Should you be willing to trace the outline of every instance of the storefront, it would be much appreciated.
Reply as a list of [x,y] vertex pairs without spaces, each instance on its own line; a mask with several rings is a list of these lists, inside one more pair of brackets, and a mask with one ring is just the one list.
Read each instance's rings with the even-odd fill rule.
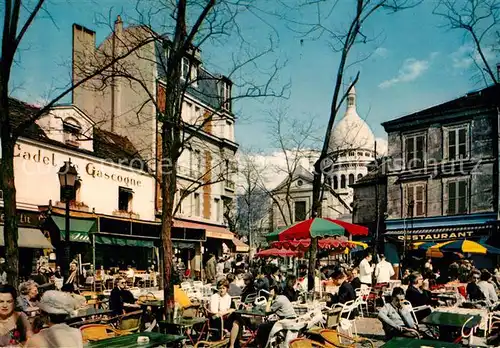
[[[41,229],[45,216],[39,212],[23,210],[17,210],[18,228],[18,243],[20,259],[20,276],[29,276],[36,268],[36,263],[39,257],[43,255],[44,250],[53,248],[50,241],[46,237]],[[3,208],[0,208],[0,246],[3,250],[5,246],[4,235],[4,217]],[[5,255],[4,249],[1,255]]]
[[[387,220],[387,230],[384,236],[384,249],[387,260],[394,264],[399,264],[405,253],[410,254],[414,243],[423,242],[442,242],[450,240],[464,239],[489,241],[490,237],[494,236],[497,229],[494,213],[483,213],[481,214],[471,214],[466,218],[455,216],[441,216],[422,219],[413,222],[408,219],[404,220]],[[490,242],[493,246],[496,243],[492,237]]]

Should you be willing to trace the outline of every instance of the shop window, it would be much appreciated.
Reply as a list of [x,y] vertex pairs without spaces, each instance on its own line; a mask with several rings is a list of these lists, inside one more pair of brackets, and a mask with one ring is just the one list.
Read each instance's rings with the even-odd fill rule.
[[333,178],[333,187],[334,189],[338,189],[338,177],[335,175]]
[[119,187],[118,208],[119,211],[131,211],[132,209],[133,190],[123,187]]
[[459,180],[455,181],[450,181],[446,183],[447,197],[447,215],[451,215],[466,214],[468,211],[468,185],[467,180]]
[[349,185],[355,184],[354,183],[354,174],[349,174]]
[[341,189],[346,188],[346,179],[345,175],[342,174],[341,176],[341,180],[340,187],[343,188]]
[[445,128],[444,136],[445,136],[444,142],[445,144],[445,158],[449,160],[459,160],[468,158],[468,150],[469,138],[468,125],[462,125],[462,126],[450,128]]
[[306,220],[306,202],[304,201],[296,201],[294,202],[295,218],[295,222],[302,221]]
[[404,191],[405,195],[405,199],[403,201],[404,205],[402,208],[403,213],[406,213],[406,217],[420,217],[425,216],[426,206],[426,184],[422,183],[411,184],[407,184]]
[[81,133],[81,127],[79,123],[79,122],[72,118],[66,118],[63,122],[63,129],[64,143],[71,146],[78,147],[79,145],[79,141],[78,143],[79,136]]
[[424,153],[425,145],[425,135],[420,134],[418,135],[405,136],[404,140],[405,150],[405,161],[407,169],[421,168],[424,166],[425,158],[425,151]]

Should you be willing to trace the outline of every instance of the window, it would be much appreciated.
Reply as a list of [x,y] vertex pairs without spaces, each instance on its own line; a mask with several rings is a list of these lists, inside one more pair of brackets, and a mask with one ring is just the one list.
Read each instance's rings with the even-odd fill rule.
[[345,175],[341,175],[341,185],[340,183],[341,188],[346,188],[346,179]]
[[334,176],[333,179],[333,187],[334,189],[338,189],[338,180],[337,176]]
[[233,139],[233,126],[232,122],[228,121],[226,121],[226,123],[227,133],[226,138],[232,141]]
[[447,211],[447,215],[465,214],[468,212],[467,191],[467,180],[459,180],[455,181],[451,181],[447,182],[448,202]]
[[72,118],[68,118],[63,121],[63,128],[64,140],[65,144],[78,147],[79,146],[78,139],[79,135],[81,132],[81,127],[78,121],[77,121]]
[[222,106],[225,110],[230,111],[231,111],[231,85],[227,82],[222,82]]
[[416,184],[408,184],[405,189],[405,199],[403,200],[404,204],[402,208],[403,214],[407,217],[418,217],[425,216],[426,202],[426,185],[422,183]]
[[306,202],[304,201],[296,201],[294,202],[295,218],[295,222],[302,221],[306,220]]
[[363,175],[362,174],[358,174],[357,176],[357,180],[361,179]]
[[361,157],[363,156],[363,153],[361,152],[357,152],[357,155]]
[[221,219],[221,214],[220,199],[218,198],[216,198],[214,199],[215,209],[216,214],[215,219],[216,221],[220,221]]
[[425,160],[424,156],[425,140],[425,135],[415,135],[413,136],[409,136],[405,137],[404,145],[405,145],[406,164],[406,168],[409,169],[416,168],[420,168],[424,166],[424,162]]
[[118,208],[119,211],[124,211],[128,212],[132,210],[132,204],[133,192],[131,189],[123,187],[119,187]]
[[196,216],[200,216],[200,194],[198,193],[194,193],[194,215]]
[[468,125],[458,127],[445,129],[445,158],[449,160],[458,160],[468,158]]
[[354,151],[350,151],[352,152],[349,152],[349,156],[355,156],[355,152]]
[[354,183],[354,174],[349,174],[349,185],[355,184]]
[[192,178],[199,179],[201,175],[202,167],[202,160],[200,150],[196,149],[190,152],[191,157],[190,162],[190,174]]
[[193,114],[192,105],[192,104],[188,102],[187,101],[184,105],[184,109],[182,110],[184,115],[183,119],[187,122],[193,122],[193,117],[192,112]]
[[370,157],[371,156],[369,152],[365,152],[365,156],[368,157]]
[[188,81],[188,76],[190,68],[190,66],[188,58],[184,57],[183,57],[181,61],[181,77],[184,81]]

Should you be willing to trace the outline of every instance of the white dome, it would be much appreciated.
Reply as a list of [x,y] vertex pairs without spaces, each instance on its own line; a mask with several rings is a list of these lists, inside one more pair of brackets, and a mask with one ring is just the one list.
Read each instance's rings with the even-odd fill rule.
[[357,114],[356,107],[356,93],[354,87],[352,87],[347,97],[347,108],[343,117],[334,127],[330,137],[329,151],[366,149],[364,150],[374,150],[375,137],[368,124]]

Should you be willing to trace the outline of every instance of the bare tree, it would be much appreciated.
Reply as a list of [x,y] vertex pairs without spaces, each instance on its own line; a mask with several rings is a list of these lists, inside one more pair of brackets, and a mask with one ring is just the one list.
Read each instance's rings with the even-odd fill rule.
[[4,210],[4,236],[6,252],[8,282],[16,287],[18,283],[19,256],[18,249],[18,223],[16,217],[17,206],[16,201],[16,189],[14,179],[14,150],[17,139],[37,120],[74,89],[90,80],[95,76],[107,70],[117,61],[122,60],[151,41],[147,40],[141,42],[109,60],[86,70],[86,74],[58,90],[57,94],[41,107],[32,107],[20,109],[20,104],[11,101],[10,97],[13,84],[12,77],[12,72],[15,61],[26,34],[40,13],[44,13],[50,16],[50,11],[46,8],[49,4],[42,0],[35,1],[30,8],[31,3],[24,3],[19,0],[5,0],[3,6],[4,14],[0,69],[0,132],[2,155],[0,162],[0,188],[3,192]]
[[[297,8],[299,16],[288,20],[294,31],[299,33],[305,38],[311,38],[315,40],[325,39],[327,43],[334,53],[340,55],[336,73],[330,108],[328,125],[319,158],[315,165],[313,189],[313,205],[310,217],[321,217],[321,200],[323,184],[323,173],[331,168],[335,159],[331,157],[330,150],[331,131],[338,113],[351,88],[357,83],[360,75],[359,71],[355,74],[355,78],[348,84],[348,88],[343,92],[342,87],[346,82],[344,76],[346,70],[367,57],[351,57],[352,50],[355,45],[370,42],[368,34],[363,32],[364,24],[376,13],[382,10],[394,12],[415,6],[422,0],[352,0],[353,12],[347,27],[339,31],[335,28],[338,21],[335,17],[337,2],[315,1],[301,1]],[[310,250],[308,281],[309,290],[314,288],[314,278],[316,262],[317,244],[317,239],[313,238]],[[311,20],[300,14],[312,10]]]
[[437,15],[443,17],[447,23],[446,27],[450,29],[463,31],[465,38],[472,41],[473,45],[473,49],[470,53],[470,58],[480,72],[482,79],[487,86],[491,83],[498,84],[499,82],[494,63],[488,53],[498,52],[498,47],[500,36],[500,1],[496,0],[440,0],[433,11]]

